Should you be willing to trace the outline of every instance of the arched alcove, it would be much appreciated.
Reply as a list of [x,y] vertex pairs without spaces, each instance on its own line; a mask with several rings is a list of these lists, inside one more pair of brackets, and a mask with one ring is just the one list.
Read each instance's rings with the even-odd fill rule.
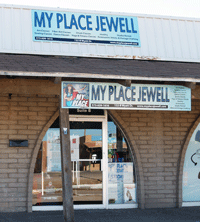
[[[122,135],[125,139],[126,143],[127,143],[131,153],[134,158],[134,165],[135,173],[137,180],[137,201],[139,205],[140,208],[144,208],[144,186],[143,173],[141,164],[140,157],[137,147],[132,137],[133,137],[131,133],[128,130],[128,129],[125,124],[120,117],[115,111],[111,111],[110,110],[109,115],[113,121],[120,130],[122,133]],[[28,185],[28,211],[31,212],[32,208],[32,196],[33,178],[34,170],[36,162],[36,159],[41,146],[41,143],[45,135],[49,128],[59,116],[59,112],[57,111],[52,117],[43,129],[40,134],[33,152],[31,161]]]
[[116,111],[111,110],[108,112],[113,120],[116,124],[121,130],[123,132],[124,136],[126,139],[132,152],[133,157],[134,155],[135,172],[137,180],[137,192],[138,204],[139,208],[144,209],[145,201],[144,181],[144,178],[142,165],[139,151],[137,146],[133,138],[133,136],[129,128]]
[[29,171],[28,182],[28,189],[27,206],[27,210],[28,212],[32,212],[32,193],[33,177],[35,165],[39,149],[40,149],[41,143],[46,133],[49,128],[54,122],[58,117],[59,115],[59,110],[57,110],[44,127],[40,133],[37,140],[33,151],[32,154],[30,165]]
[[198,117],[196,121],[195,121],[188,134],[186,139],[181,153],[179,170],[178,185],[178,205],[179,207],[186,206],[191,206],[200,205],[200,189],[198,192],[198,188],[200,184],[200,173],[199,175],[200,169],[200,136],[200,117]]

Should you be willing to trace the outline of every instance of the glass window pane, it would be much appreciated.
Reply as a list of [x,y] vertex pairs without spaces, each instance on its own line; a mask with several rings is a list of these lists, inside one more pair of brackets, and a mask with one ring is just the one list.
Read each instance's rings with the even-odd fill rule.
[[[78,153],[72,157],[72,170],[73,192],[74,204],[103,204],[102,179],[101,161],[102,157],[102,122],[70,122],[70,137],[72,138],[71,143],[71,152]],[[72,139],[77,138],[77,144],[73,147],[73,142],[76,142]]]
[[95,161],[76,161],[72,162],[72,170],[73,192],[73,196],[74,204],[102,204],[103,199],[102,194],[102,179],[101,162],[99,161],[93,160]]
[[134,173],[134,167],[132,155],[129,148],[127,143],[120,130],[109,117],[108,124],[108,204],[127,204],[136,203],[136,183]]
[[[102,179],[101,161],[102,157],[102,122],[70,122],[70,132],[72,176],[73,196],[74,204],[103,204]],[[47,132],[43,140],[37,159],[34,173],[33,184],[33,198],[32,205],[62,205],[62,185],[61,162],[60,139],[60,129],[54,127],[59,127],[57,119],[52,126]]]
[[60,132],[58,128],[50,128],[43,139],[36,163],[39,162],[38,169],[40,168],[40,171],[35,169],[33,181],[33,196],[32,205],[62,205],[62,185],[61,164],[60,141]]

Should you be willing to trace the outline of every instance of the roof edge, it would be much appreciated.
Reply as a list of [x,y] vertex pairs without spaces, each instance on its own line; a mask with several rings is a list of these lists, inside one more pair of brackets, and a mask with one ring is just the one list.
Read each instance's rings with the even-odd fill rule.
[[161,15],[149,14],[145,14],[131,13],[125,12],[107,11],[90,10],[80,9],[64,8],[54,7],[36,6],[23,5],[7,4],[0,4],[0,7],[11,8],[16,8],[41,10],[45,10],[62,11],[68,11],[79,12],[95,14],[96,13],[103,14],[107,14],[127,16],[144,17],[162,19],[168,19],[179,20],[196,21],[200,21],[200,18],[192,17],[184,17]]
[[46,73],[42,72],[33,72],[5,71],[0,71],[0,76],[9,76],[32,77],[51,77],[74,78],[83,78],[100,79],[105,80],[109,79],[116,80],[136,80],[141,81],[139,80],[152,81],[163,81],[178,82],[176,81],[183,82],[191,82],[200,83],[200,77],[199,79],[193,78],[182,78],[176,77],[172,78],[158,77],[142,77],[134,76],[110,75],[100,74],[76,73],[50,72]]

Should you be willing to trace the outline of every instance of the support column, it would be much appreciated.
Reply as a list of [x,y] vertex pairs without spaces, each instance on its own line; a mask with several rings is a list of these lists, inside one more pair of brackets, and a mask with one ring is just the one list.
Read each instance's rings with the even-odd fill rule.
[[74,222],[74,218],[73,199],[72,178],[71,163],[70,140],[70,134],[69,113],[69,109],[62,109],[60,105],[60,120],[59,118],[60,124],[60,131],[61,151],[61,155],[62,173],[62,177],[63,197],[63,211],[65,222]]

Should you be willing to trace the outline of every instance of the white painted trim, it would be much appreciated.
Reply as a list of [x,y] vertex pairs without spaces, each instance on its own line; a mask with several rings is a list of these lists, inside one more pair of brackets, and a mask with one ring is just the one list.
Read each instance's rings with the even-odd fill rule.
[[189,207],[196,206],[200,206],[200,202],[182,202],[182,207]]
[[[63,210],[63,206],[51,205],[53,206],[34,206],[32,207],[32,211],[61,211]],[[138,208],[138,204],[111,204],[113,205],[108,205],[106,208],[107,209],[125,209]],[[91,209],[105,209],[105,207],[104,205],[74,205],[74,210]]]
[[72,162],[76,162],[87,161],[92,161],[90,162],[95,161],[101,161],[101,159],[80,159],[76,160],[72,160]]
[[138,204],[134,203],[136,204],[109,204],[107,209],[127,209],[134,208],[138,208]]
[[69,117],[69,121],[75,121],[79,122],[83,121],[88,122],[103,122],[105,120],[105,116],[92,116],[94,115],[90,116],[80,116],[80,117],[76,115],[77,116],[71,115]]
[[74,210],[91,209],[105,209],[104,205],[102,204],[91,205],[87,204],[89,205],[74,205]]
[[[93,74],[83,73],[85,74],[77,73],[73,73],[73,75],[70,73],[63,73],[65,72],[59,73],[52,73],[50,72],[46,73],[38,74],[38,72],[33,72],[7,71],[0,71],[0,75],[7,76],[11,75],[12,76],[30,76],[49,77],[58,77],[71,78],[69,77],[77,78],[81,78],[88,79],[88,78],[92,79],[96,78],[101,79],[105,79],[124,80],[135,80],[154,81],[165,81],[178,82],[176,81],[183,82],[194,82],[198,83],[200,82],[200,78],[180,77],[175,77],[171,78],[167,77],[146,77],[142,76],[122,75],[113,75],[97,74]],[[200,61],[179,61],[180,62],[195,62],[200,63]],[[164,61],[168,61],[167,59]],[[174,61],[177,62],[179,62],[178,61]]]
[[62,211],[63,210],[63,206],[51,205],[53,206],[32,206],[32,211]]
[[103,165],[102,163],[103,167],[103,204],[104,208],[107,208],[108,200],[108,168],[108,137],[107,139],[108,131],[107,116],[107,112],[105,109],[105,117],[102,123],[103,127],[102,125],[103,132],[102,130],[103,137],[102,135],[103,141],[103,151],[102,149]]

